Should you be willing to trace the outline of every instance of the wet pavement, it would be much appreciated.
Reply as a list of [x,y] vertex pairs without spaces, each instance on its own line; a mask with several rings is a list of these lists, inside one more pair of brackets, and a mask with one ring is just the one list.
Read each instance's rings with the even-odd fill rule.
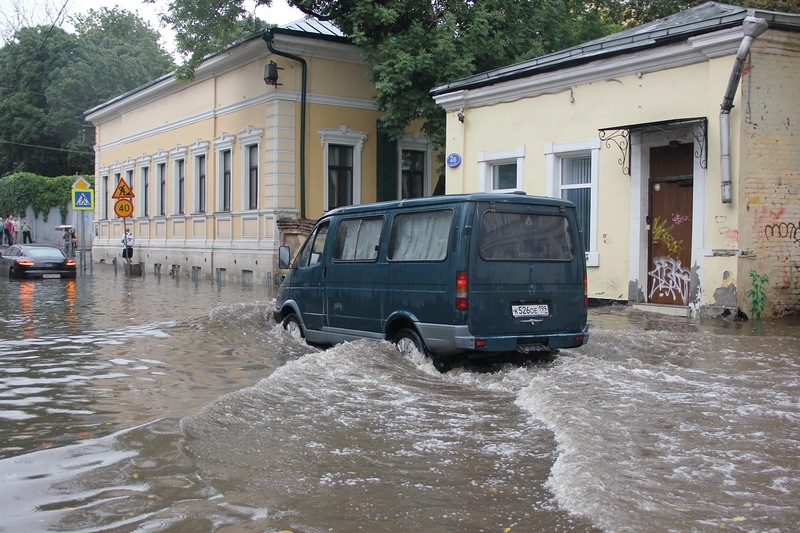
[[590,310],[591,343],[544,361],[490,368],[459,368],[441,375],[423,358],[403,358],[387,343],[360,341],[322,350],[292,338],[272,321],[268,289],[161,277],[128,278],[103,265],[71,282],[0,282],[0,531],[294,531],[488,532],[573,531],[789,531],[800,522],[800,377],[799,321],[795,319],[735,322],[664,317],[615,306]]

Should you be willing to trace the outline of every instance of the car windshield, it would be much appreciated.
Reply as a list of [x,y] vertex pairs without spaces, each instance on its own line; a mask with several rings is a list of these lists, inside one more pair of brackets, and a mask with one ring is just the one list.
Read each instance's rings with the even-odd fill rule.
[[27,254],[34,259],[64,259],[65,257],[62,251],[56,248],[31,248],[27,250]]

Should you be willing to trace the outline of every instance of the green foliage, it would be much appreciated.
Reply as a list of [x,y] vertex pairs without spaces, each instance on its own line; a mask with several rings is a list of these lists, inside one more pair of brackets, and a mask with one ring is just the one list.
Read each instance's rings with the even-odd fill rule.
[[50,176],[92,173],[94,168],[93,128],[83,121],[84,112],[102,103],[167,73],[173,66],[171,56],[158,45],[159,34],[138,16],[119,8],[102,8],[72,19],[77,34],[48,26],[22,28],[0,50],[0,175],[16,172],[29,172]]
[[[71,197],[72,185],[77,178],[72,176],[46,177],[30,173],[19,173],[0,178],[0,215],[4,218],[8,215],[23,216],[30,205],[36,218],[41,215],[46,223],[51,208],[58,207],[60,211],[62,224],[66,223]],[[94,176],[85,176],[86,181],[93,185]]]
[[755,318],[761,318],[764,311],[766,300],[766,295],[765,288],[769,281],[767,274],[760,275],[755,270],[751,270],[749,275],[751,280],[751,289],[747,292],[747,296],[751,299],[751,316]]

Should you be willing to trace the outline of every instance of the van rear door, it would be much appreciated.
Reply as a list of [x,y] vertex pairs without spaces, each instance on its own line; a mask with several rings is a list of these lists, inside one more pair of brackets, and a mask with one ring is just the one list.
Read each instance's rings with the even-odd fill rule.
[[470,254],[469,282],[469,329],[473,336],[521,336],[519,343],[542,344],[547,347],[551,340],[548,335],[570,335],[582,332],[586,323],[586,309],[584,303],[584,284],[585,262],[573,206],[558,201],[535,203],[522,198],[516,201],[502,202],[479,202],[475,214],[472,245],[476,250]]

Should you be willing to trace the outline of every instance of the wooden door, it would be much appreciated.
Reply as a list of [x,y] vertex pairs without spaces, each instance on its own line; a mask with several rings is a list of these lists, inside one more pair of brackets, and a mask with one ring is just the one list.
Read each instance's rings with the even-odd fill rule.
[[648,302],[672,305],[688,305],[691,275],[693,183],[693,144],[678,144],[680,145],[651,148],[650,162],[649,202],[650,208],[649,225]]

